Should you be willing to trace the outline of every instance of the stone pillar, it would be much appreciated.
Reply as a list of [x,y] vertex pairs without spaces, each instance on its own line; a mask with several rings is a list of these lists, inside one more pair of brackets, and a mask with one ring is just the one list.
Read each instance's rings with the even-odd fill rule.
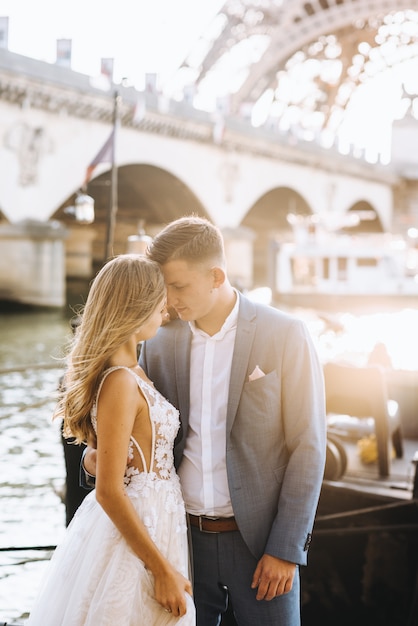
[[63,307],[65,303],[65,248],[64,241],[68,233],[65,227],[58,221],[40,222],[33,220],[25,220],[18,223],[0,225],[0,300],[28,305],[47,307]]
[[255,237],[255,233],[250,229],[242,226],[235,228],[226,228],[222,230],[225,246],[225,252],[227,263],[228,276],[233,286],[241,290],[247,290],[253,288],[253,244]]
[[93,257],[92,248],[93,242],[96,236],[96,232],[93,228],[80,224],[73,224],[69,230],[69,235],[66,241],[66,275],[70,278],[85,278],[90,279],[93,274]]

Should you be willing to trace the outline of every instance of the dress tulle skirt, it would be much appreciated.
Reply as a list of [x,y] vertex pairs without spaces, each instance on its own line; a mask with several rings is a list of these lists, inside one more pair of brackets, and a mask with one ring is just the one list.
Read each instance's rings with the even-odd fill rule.
[[[188,608],[185,617],[178,618],[168,613],[155,600],[152,574],[145,568],[142,561],[135,555],[97,502],[94,490],[86,497],[69,526],[64,539],[55,551],[42,581],[38,597],[30,614],[27,626],[195,626],[195,610],[192,598],[186,593]],[[187,537],[184,509],[178,485],[173,485],[171,480],[158,480],[150,487],[147,499],[130,494],[133,503],[154,541],[164,555],[184,576],[189,577]]]

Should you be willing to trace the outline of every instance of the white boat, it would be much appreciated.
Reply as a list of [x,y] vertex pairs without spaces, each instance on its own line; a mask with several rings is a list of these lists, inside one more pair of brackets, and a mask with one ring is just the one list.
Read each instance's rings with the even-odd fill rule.
[[274,273],[274,294],[277,298],[292,301],[303,300],[305,305],[308,298],[315,298],[323,305],[328,298],[348,297],[362,299],[374,296],[378,298],[418,298],[418,252],[414,238],[409,241],[405,238],[384,233],[360,234],[341,234],[307,226],[304,222],[294,229],[294,241],[277,244]]

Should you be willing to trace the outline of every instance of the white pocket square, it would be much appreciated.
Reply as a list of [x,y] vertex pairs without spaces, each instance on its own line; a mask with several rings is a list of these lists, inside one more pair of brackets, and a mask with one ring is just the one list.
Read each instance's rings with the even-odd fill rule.
[[253,371],[249,376],[249,381],[253,381],[257,379],[265,376],[265,374],[257,364]]

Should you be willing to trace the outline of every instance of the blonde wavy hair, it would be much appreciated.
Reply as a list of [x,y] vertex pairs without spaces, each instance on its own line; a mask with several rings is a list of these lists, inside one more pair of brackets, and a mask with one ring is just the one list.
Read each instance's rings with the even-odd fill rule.
[[67,370],[64,379],[63,390],[54,414],[54,418],[59,417],[64,420],[63,432],[65,437],[74,437],[76,443],[88,442],[95,435],[90,418],[90,414],[102,375],[109,366],[109,359],[120,346],[126,342],[151,315],[166,295],[163,276],[157,263],[141,255],[127,254],[117,256],[104,265],[93,281],[83,311],[79,313],[80,322],[76,330],[68,356]]

